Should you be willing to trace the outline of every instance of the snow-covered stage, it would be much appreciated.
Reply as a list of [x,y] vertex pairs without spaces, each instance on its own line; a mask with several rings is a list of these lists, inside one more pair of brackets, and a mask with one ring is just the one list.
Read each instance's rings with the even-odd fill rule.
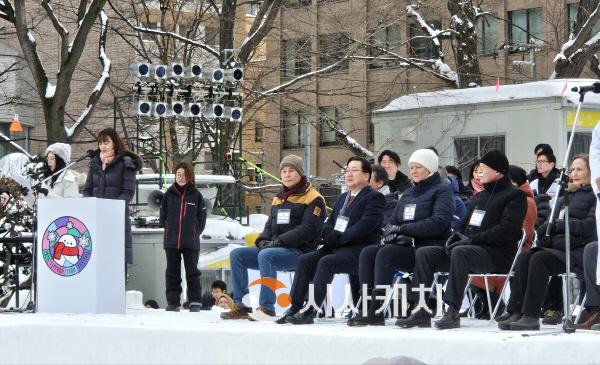
[[0,344],[2,363],[58,363],[62,364],[79,363],[108,364],[112,363],[227,364],[336,364],[360,364],[375,357],[409,356],[428,364],[518,364],[522,363],[553,364],[597,364],[600,360],[599,352],[600,332],[558,333],[559,326],[543,327],[542,331],[528,333],[536,336],[525,337],[523,332],[500,332],[494,326],[488,327],[487,321],[463,320],[463,329],[441,331],[430,329],[398,329],[390,319],[385,327],[350,328],[340,319],[328,319],[309,326],[278,325],[272,322],[226,321],[219,319],[217,312],[205,311],[198,313],[181,312],[175,313],[149,309],[129,310],[126,315],[0,314]]

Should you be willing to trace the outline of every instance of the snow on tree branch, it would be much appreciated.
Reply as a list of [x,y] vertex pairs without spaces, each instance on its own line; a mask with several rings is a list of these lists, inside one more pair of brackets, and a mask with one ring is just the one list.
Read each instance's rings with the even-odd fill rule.
[[262,3],[258,13],[249,31],[249,36],[243,41],[239,56],[241,63],[247,62],[253,51],[269,32],[283,2],[282,0],[267,0]]
[[336,138],[340,143],[346,147],[356,155],[365,158],[369,160],[374,159],[374,154],[370,151],[364,147],[353,138],[344,130],[336,126],[333,122],[329,120],[324,120],[328,125],[335,133]]
[[78,133],[78,132],[92,116],[93,109],[105,88],[110,77],[111,62],[106,53],[106,44],[109,18],[103,10],[100,13],[101,28],[99,40],[99,57],[103,70],[97,83],[90,95],[86,106],[84,110],[70,128],[65,127],[65,132],[68,138],[71,138]]
[[218,50],[204,43],[189,39],[180,35],[176,33],[147,28],[146,26],[138,26],[134,24],[126,17],[110,2],[111,7],[120,18],[133,30],[137,32],[153,34],[158,35],[171,37],[182,42],[202,49],[206,51],[210,54],[218,58],[220,54]]

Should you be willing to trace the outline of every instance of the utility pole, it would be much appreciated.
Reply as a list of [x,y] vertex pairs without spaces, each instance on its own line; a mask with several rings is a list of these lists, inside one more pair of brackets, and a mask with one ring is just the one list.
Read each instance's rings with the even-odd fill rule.
[[308,123],[304,123],[306,132],[305,135],[305,141],[304,158],[305,176],[310,177],[311,175],[311,139],[312,131],[311,125],[307,122]]

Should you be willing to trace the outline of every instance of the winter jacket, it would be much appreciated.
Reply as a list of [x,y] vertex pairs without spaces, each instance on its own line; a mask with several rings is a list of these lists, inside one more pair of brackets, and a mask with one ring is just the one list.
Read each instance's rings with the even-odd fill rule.
[[399,195],[401,194],[412,186],[412,184],[410,180],[405,174],[398,170],[394,179],[389,181],[388,184],[392,193],[396,193]]
[[200,237],[206,225],[207,213],[203,197],[194,184],[190,182],[181,187],[175,183],[169,187],[165,193],[161,202],[160,213],[160,223],[164,230],[164,248],[200,250]]
[[135,178],[136,172],[141,166],[136,165],[135,160],[129,156],[118,155],[114,157],[110,164],[109,163],[104,171],[98,154],[90,162],[90,168],[83,191],[83,197],[92,197],[108,199],[116,199],[125,201],[125,255],[126,263],[133,263],[131,224],[129,217],[129,204],[134,195],[136,186]]
[[[472,205],[464,220],[460,231],[473,240],[472,244],[482,246],[495,261],[498,267],[507,270],[512,262],[517,248],[517,244],[522,235],[522,226],[527,208],[526,194],[512,184],[508,176],[503,176],[500,180],[484,185],[485,189],[474,198]],[[471,219],[475,210],[485,211],[480,226],[472,225]]]
[[[53,187],[51,185],[49,180],[47,186],[48,191],[47,198],[77,198],[81,196],[79,192],[77,180],[75,174],[71,170],[67,169],[58,175]],[[44,197],[41,193],[39,197]]]
[[[396,206],[390,220],[390,224],[400,226],[400,234],[407,236],[414,237],[416,247],[435,245],[442,245],[450,235],[450,231],[451,223],[454,212],[454,204],[452,192],[449,184],[444,184],[437,172],[422,181],[414,184],[414,186],[403,193]],[[405,219],[405,213],[406,207],[415,204],[414,219]]]
[[541,174],[537,173],[535,174],[532,180],[530,180],[530,186],[534,192],[534,195],[541,195],[546,194],[547,190],[549,189],[556,179],[560,178],[560,171],[555,168],[551,171],[545,179]]
[[[584,246],[588,243],[593,241],[597,241],[596,222],[595,218],[596,198],[593,192],[591,185],[585,185],[572,192],[568,192],[569,206],[569,223],[570,243],[571,251],[583,250]],[[545,248],[564,252],[565,244],[565,220],[561,218],[560,213],[564,208],[565,198],[561,198],[558,204],[556,211],[558,216],[554,223],[551,235],[550,246]],[[538,242],[540,247],[545,247],[542,238],[546,232],[548,221],[538,228]]]
[[[523,221],[523,229],[525,229],[526,235],[526,239],[523,245],[523,250],[526,250],[530,248],[533,242],[535,229],[534,224],[536,220],[537,209],[533,197],[533,193],[528,183],[524,183],[518,188],[524,191],[527,197],[527,210],[526,215]],[[497,276],[488,278],[488,285],[491,291],[500,294],[504,285],[506,278]],[[482,289],[485,289],[485,283],[483,277],[475,276],[470,283]]]
[[449,176],[448,180],[452,189],[453,194],[454,206],[454,213],[451,225],[452,229],[457,230],[460,226],[462,221],[467,211],[465,204],[461,198],[459,194],[460,194],[460,189],[458,180],[454,176]]
[[348,223],[346,229],[343,233],[338,233],[340,247],[347,246],[364,246],[372,244],[379,243],[381,239],[381,230],[385,208],[385,197],[380,193],[376,191],[369,186],[365,186],[354,198],[352,202],[342,212],[346,199],[350,192],[342,193],[335,203],[332,214],[325,223],[323,228],[322,237],[326,237],[334,229],[338,215],[342,215],[348,218]]
[[382,227],[388,224],[392,214],[398,201],[398,195],[395,193],[391,193],[390,189],[388,185],[385,185],[377,191],[384,195],[385,199],[385,212]]
[[[323,197],[308,183],[297,193],[291,195],[285,200],[280,192],[273,200],[270,215],[262,232],[256,240],[257,243],[264,240],[268,240],[272,241],[277,240],[281,242],[281,247],[296,248],[308,253],[317,247],[323,224],[327,215],[325,202]],[[278,212],[284,209],[290,209],[289,224],[278,224]]]

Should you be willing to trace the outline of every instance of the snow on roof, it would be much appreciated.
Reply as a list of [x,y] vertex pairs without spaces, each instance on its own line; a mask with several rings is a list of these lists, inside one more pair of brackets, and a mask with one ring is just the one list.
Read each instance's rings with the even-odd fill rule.
[[[564,102],[578,103],[579,94],[571,91],[572,87],[589,85],[600,80],[588,79],[556,79],[513,85],[501,85],[496,93],[496,86],[491,86],[463,89],[452,89],[411,94],[400,97],[392,101],[385,107],[374,112],[377,113],[384,113],[405,110],[450,106],[512,101],[517,100],[538,99],[556,97],[562,97]],[[589,92],[585,96],[584,107],[587,103],[600,105],[600,95]],[[567,87],[563,94],[566,82]]]

